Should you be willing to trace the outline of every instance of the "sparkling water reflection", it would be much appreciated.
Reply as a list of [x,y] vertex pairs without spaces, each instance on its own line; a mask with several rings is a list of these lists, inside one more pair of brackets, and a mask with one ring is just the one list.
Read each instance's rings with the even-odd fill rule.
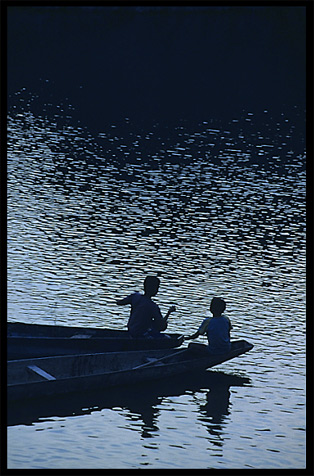
[[[80,444],[86,444],[88,437],[92,455],[87,467],[104,467],[106,457],[109,467],[256,467],[304,467],[305,288],[305,155],[300,112],[296,109],[275,118],[267,110],[260,114],[246,113],[228,123],[210,121],[197,124],[182,122],[173,126],[156,123],[145,130],[128,119],[103,130],[97,137],[72,122],[65,107],[53,116],[35,115],[27,102],[33,98],[25,91],[17,94],[17,105],[8,119],[8,318],[12,321],[125,328],[129,310],[116,307],[115,299],[141,287],[146,273],[158,273],[162,284],[156,300],[164,311],[173,303],[179,311],[171,316],[168,331],[192,333],[202,318],[209,315],[209,301],[214,294],[225,298],[235,338],[244,338],[255,345],[253,352],[242,358],[222,365],[221,370],[251,376],[252,386],[238,389],[218,398],[225,411],[220,417],[210,412],[210,394],[188,393],[162,400],[156,407],[158,423],[153,419],[144,429],[131,410],[100,410],[74,419],[66,418],[62,431],[57,416],[53,423],[37,423],[30,427],[13,426],[8,435],[11,467],[72,467],[74,459],[81,468],[80,455],[72,448],[57,464],[52,453],[46,464],[21,452],[17,429],[24,435],[46,434],[42,444],[42,452],[56,431],[66,439],[80,430]],[[113,431],[109,454],[104,452],[104,436],[101,429],[104,419]],[[127,430],[138,436],[122,462],[118,455],[130,439]],[[102,438],[101,448],[93,444],[93,438]],[[147,434],[157,442],[147,445]],[[93,426],[97,435],[89,434]]]

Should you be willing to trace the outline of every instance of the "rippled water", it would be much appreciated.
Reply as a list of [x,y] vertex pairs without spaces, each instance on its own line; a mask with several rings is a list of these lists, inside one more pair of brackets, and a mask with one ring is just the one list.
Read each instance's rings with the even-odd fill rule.
[[[157,273],[161,279],[161,288],[156,300],[164,313],[171,304],[176,304],[177,312],[171,316],[168,328],[171,332],[192,333],[209,313],[209,302],[214,295],[223,296],[227,303],[227,313],[233,324],[233,338],[244,338],[254,344],[254,349],[244,356],[221,365],[218,369],[227,378],[247,378],[241,385],[226,382],[221,386],[200,383],[191,389],[187,386],[178,394],[170,387],[163,395],[156,390],[134,409],[131,401],[103,402],[99,396],[83,411],[79,402],[74,411],[42,410],[32,423],[24,416],[12,422],[8,434],[8,465],[14,468],[305,468],[305,152],[302,113],[296,109],[274,116],[268,111],[257,113],[249,112],[225,122],[211,120],[199,123],[155,124],[145,127],[134,124],[127,118],[95,135],[73,121],[67,108],[60,105],[58,114],[34,113],[31,106],[34,97],[24,91],[16,95],[16,107],[11,111],[8,127],[8,319],[12,321],[125,328],[129,309],[115,306],[115,299],[141,288],[146,273]],[[145,423],[145,411],[154,416]],[[217,411],[217,399],[225,404]]]

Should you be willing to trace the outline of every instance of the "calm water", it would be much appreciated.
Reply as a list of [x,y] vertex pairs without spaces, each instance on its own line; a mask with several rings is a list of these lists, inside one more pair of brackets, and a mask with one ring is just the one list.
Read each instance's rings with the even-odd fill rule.
[[100,133],[91,133],[71,119],[71,107],[60,105],[57,113],[33,113],[34,97],[25,90],[16,95],[8,126],[8,313],[9,321],[125,328],[129,310],[115,305],[115,299],[142,288],[143,279],[147,273],[159,274],[161,281],[160,293],[155,298],[164,313],[171,304],[177,305],[177,312],[171,315],[168,330],[187,334],[194,332],[203,318],[209,316],[209,302],[214,295],[224,297],[233,327],[233,339],[244,338],[255,345],[252,351],[199,376],[130,389],[77,397],[71,401],[55,400],[10,410],[8,434],[8,468],[165,468],[169,469],[198,468],[305,468],[305,150],[302,120],[304,114],[296,109],[274,115],[270,111],[248,112],[224,122],[211,120],[195,123],[136,125],[128,117],[119,123],[106,125]]

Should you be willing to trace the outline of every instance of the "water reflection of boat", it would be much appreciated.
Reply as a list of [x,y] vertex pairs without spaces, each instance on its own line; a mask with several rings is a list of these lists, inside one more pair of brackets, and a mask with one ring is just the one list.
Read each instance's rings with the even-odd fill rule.
[[101,328],[92,328],[44,325],[15,322],[9,322],[7,325],[7,347],[8,359],[22,359],[60,355],[66,355],[120,351],[175,348],[181,345],[183,341],[183,335],[172,333],[166,334],[161,338],[150,339],[144,338],[131,338],[127,330],[121,330]]
[[199,414],[198,418],[206,428],[206,429],[210,436],[210,440],[213,445],[220,447],[223,445],[223,440],[222,433],[224,424],[229,414],[230,396],[230,385],[219,384],[214,386],[206,392],[206,403],[199,403]]
[[[8,401],[8,425],[29,424],[54,417],[64,417],[89,414],[104,409],[120,408],[127,410],[129,414],[141,421],[141,433],[143,437],[150,437],[153,432],[158,430],[158,417],[161,411],[160,405],[165,397],[178,397],[187,393],[192,397],[198,392],[202,392],[213,397],[207,404],[207,412],[215,414],[217,419],[221,421],[227,410],[228,405],[223,407],[220,400],[217,396],[217,391],[220,398],[224,394],[229,401],[229,387],[250,385],[250,379],[236,375],[229,375],[222,372],[206,370],[187,375],[179,375],[158,381],[144,383],[129,386],[121,392],[121,388],[113,388],[107,393],[99,389],[85,393],[73,394],[69,396],[51,396],[44,399],[40,398],[18,402]],[[200,415],[204,414],[204,407],[200,405]]]
[[102,389],[154,380],[161,380],[171,376],[191,373],[209,368],[236,357],[252,349],[253,345],[243,340],[231,342],[231,350],[224,354],[211,354],[206,350],[206,346],[190,344],[189,348],[141,351],[100,353],[81,355],[47,357],[34,359],[10,360],[7,365],[8,385],[8,399],[13,400],[18,400],[35,397],[89,391],[93,388],[102,387]]

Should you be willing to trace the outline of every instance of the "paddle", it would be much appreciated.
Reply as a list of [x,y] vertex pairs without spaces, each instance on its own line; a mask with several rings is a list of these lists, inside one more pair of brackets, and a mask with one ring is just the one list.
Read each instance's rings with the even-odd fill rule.
[[157,359],[151,361],[140,365],[135,367],[133,367],[133,370],[146,367],[152,365],[153,365],[158,362],[165,360],[174,356],[176,356],[182,353],[187,351],[188,349],[185,348],[185,349],[179,351],[171,354],[172,355],[167,355],[161,358]]

